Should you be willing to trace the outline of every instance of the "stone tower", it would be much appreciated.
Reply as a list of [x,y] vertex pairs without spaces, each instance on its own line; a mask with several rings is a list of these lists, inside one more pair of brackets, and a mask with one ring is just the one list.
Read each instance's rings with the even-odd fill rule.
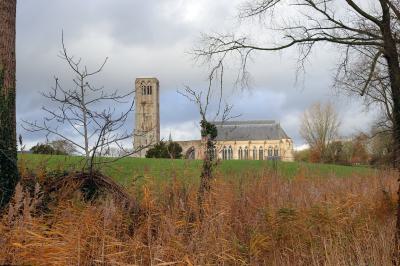
[[[137,78],[135,81],[135,120],[134,143],[135,150],[153,145],[160,141],[160,126],[159,103],[159,81],[155,78]],[[148,148],[144,148],[136,154],[140,157],[144,157]]]

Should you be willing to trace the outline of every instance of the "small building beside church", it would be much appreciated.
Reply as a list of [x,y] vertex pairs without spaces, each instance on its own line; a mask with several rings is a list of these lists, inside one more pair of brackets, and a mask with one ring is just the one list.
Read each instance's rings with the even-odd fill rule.
[[[252,120],[250,121],[238,121],[214,122],[217,128],[218,133],[214,155],[223,160],[271,160],[273,159],[285,161],[294,161],[293,143],[292,139],[288,136],[279,123],[273,120]],[[192,159],[202,159],[204,155],[202,140],[193,140],[191,141],[176,141],[182,146],[184,157]]]

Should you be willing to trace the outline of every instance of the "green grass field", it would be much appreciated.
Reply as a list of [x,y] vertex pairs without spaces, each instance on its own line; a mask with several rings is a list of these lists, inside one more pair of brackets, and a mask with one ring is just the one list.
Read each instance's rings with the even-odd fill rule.
[[[190,183],[198,183],[201,166],[201,161],[197,160],[144,159],[127,157],[114,162],[103,164],[101,167],[106,174],[114,178],[123,185],[128,185],[134,180],[141,180],[147,178],[152,178],[159,182],[171,180],[171,178],[181,179]],[[356,175],[367,175],[375,172],[370,168],[359,166],[345,166],[322,164],[318,164],[291,162],[278,162],[276,171],[281,177],[292,178],[296,176],[311,177],[327,177],[331,176],[342,177],[350,177]],[[23,167],[35,172],[39,169],[53,170],[77,169],[81,164],[82,158],[77,156],[44,155],[23,154],[19,155],[20,163]],[[216,175],[228,179],[236,179],[250,177],[256,174],[275,172],[271,161],[224,161],[219,164],[216,170]]]

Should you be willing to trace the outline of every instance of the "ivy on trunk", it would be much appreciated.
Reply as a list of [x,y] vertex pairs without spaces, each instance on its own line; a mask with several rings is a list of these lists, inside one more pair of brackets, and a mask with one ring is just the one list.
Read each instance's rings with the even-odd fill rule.
[[15,187],[19,180],[17,164],[17,153],[15,127],[15,119],[14,112],[9,110],[15,110],[15,89],[6,88],[4,82],[4,69],[0,67],[0,145],[0,209],[3,209],[8,203],[13,195]]

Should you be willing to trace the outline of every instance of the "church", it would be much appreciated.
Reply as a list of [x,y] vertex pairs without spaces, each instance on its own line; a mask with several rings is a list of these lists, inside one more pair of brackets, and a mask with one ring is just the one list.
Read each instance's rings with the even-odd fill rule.
[[[218,134],[216,141],[215,156],[223,160],[273,160],[294,161],[293,143],[292,139],[287,135],[279,123],[273,120],[251,120],[249,121],[235,121],[213,122],[217,128]],[[157,78],[137,78],[135,81],[135,115],[134,146],[135,150],[140,150],[137,155],[139,157],[144,157],[148,148],[141,147],[148,147],[160,141],[160,123],[159,92],[160,86]],[[182,147],[184,157],[190,159],[202,159],[204,155],[202,140],[192,140],[188,141],[177,141]]]

